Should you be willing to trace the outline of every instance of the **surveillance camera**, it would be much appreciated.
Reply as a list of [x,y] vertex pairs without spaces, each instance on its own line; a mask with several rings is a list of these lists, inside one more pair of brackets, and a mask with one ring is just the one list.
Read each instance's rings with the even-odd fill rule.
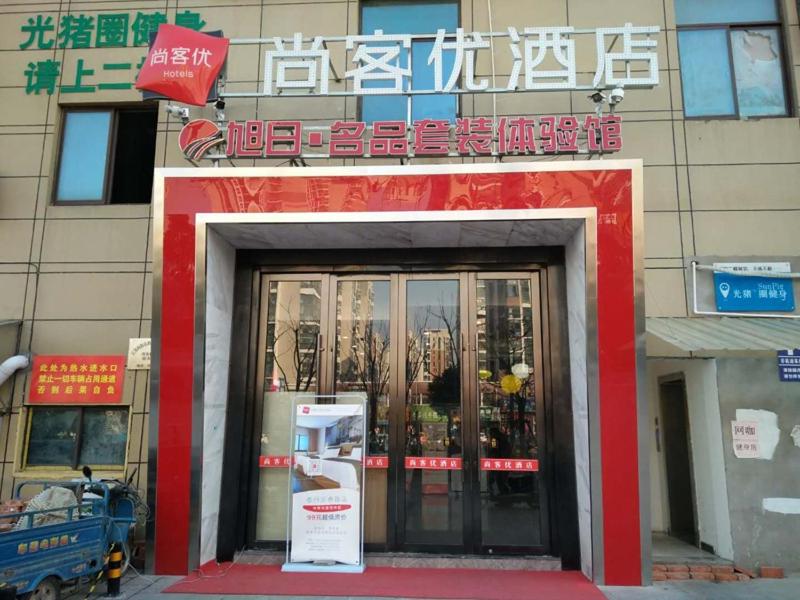
[[165,109],[167,113],[175,117],[180,119],[185,125],[189,120],[189,109],[186,107],[182,107],[174,105],[166,105]]
[[218,110],[224,110],[226,105],[224,100],[220,99],[218,99],[215,103],[215,108]]
[[605,101],[606,97],[605,94],[600,91],[595,91],[595,92],[588,96],[588,98],[592,100],[595,104],[601,104]]
[[611,104],[618,104],[622,102],[624,98],[624,88],[614,88],[611,92],[609,102]]

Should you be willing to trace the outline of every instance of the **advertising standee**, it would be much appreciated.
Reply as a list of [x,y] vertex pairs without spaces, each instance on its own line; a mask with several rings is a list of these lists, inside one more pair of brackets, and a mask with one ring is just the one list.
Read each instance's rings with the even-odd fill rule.
[[283,571],[334,571],[363,572],[362,541],[362,519],[365,440],[364,404],[297,404],[292,437],[292,454],[290,462],[290,526],[287,561],[283,567]]

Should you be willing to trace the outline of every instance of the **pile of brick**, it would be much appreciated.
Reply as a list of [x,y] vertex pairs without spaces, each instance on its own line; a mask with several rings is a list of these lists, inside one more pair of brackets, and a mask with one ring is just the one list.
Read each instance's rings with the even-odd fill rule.
[[0,519],[0,533],[2,532],[9,531],[13,529],[18,519],[18,513],[25,511],[25,502],[20,500],[13,499],[11,500],[7,500],[0,504],[0,515],[4,515],[4,517]]
[[[653,582],[668,581],[695,580],[722,582],[729,582],[746,581],[757,577],[755,572],[738,566],[697,563],[690,563],[686,564],[653,564]],[[783,578],[783,572],[781,568],[761,566],[760,573],[761,578]]]

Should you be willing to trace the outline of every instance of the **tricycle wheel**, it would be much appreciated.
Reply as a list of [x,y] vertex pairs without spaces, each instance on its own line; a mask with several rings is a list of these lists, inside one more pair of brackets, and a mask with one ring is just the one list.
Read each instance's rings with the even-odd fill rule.
[[35,589],[26,596],[27,599],[32,600],[59,600],[61,596],[61,583],[59,579],[55,577],[47,577],[40,582]]

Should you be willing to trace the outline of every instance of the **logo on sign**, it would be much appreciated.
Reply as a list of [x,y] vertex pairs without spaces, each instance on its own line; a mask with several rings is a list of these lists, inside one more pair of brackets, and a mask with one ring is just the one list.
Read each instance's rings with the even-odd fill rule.
[[174,100],[197,106],[205,106],[210,90],[221,70],[227,56],[229,39],[208,35],[186,28],[174,25],[162,24],[159,28],[154,42],[144,62],[136,81],[136,88],[157,93]]
[[723,298],[727,298],[730,292],[730,286],[728,283],[724,282],[719,285],[720,294],[721,293],[723,297]]
[[197,119],[191,121],[184,126],[181,131],[178,139],[179,147],[187,158],[191,160],[199,160],[212,148],[223,143],[224,140],[222,132],[215,123],[206,119]]

